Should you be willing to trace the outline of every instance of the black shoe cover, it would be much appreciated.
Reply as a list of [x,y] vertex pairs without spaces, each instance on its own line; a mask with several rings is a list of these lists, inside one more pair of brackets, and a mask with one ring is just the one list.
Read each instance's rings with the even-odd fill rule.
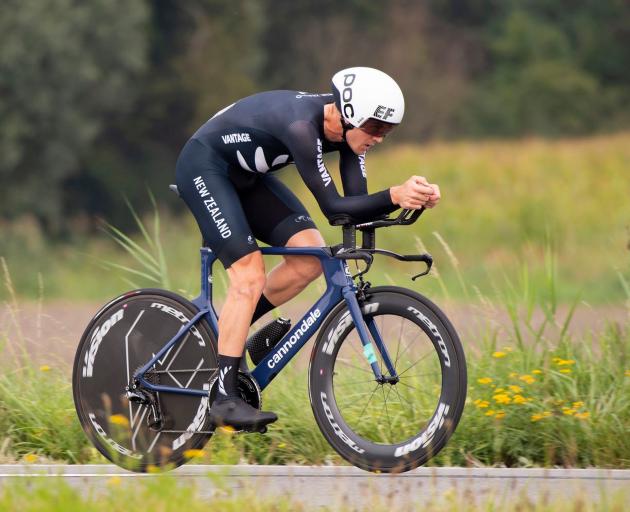
[[272,412],[261,411],[253,407],[240,398],[230,398],[230,399],[219,401],[214,401],[209,411],[209,415],[212,422],[215,426],[230,426],[237,430],[252,431],[261,431],[268,424],[276,421],[278,418],[276,414]]

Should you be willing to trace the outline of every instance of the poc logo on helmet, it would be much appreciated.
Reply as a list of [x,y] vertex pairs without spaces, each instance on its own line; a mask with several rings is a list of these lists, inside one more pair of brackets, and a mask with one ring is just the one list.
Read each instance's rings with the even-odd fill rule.
[[374,112],[373,116],[380,119],[385,121],[386,120],[394,115],[395,109],[391,108],[388,108],[382,105],[378,105],[378,106]]
[[343,107],[343,113],[345,117],[354,117],[354,108],[350,102],[352,99],[353,92],[351,86],[354,82],[356,78],[356,74],[345,74],[343,83],[344,87],[341,94],[342,101],[345,103]]

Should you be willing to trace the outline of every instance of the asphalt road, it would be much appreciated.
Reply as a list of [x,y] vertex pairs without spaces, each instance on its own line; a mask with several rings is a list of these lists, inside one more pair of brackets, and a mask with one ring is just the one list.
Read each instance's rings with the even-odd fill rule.
[[[426,468],[420,468],[400,475],[371,474],[353,467],[309,466],[222,466],[186,465],[172,472],[183,485],[195,484],[201,497],[209,497],[230,489],[237,494],[247,489],[264,496],[287,496],[309,507],[329,507],[334,510],[341,502],[357,510],[373,510],[376,503],[398,510],[409,509],[410,505],[419,506],[450,494],[481,503],[490,498],[504,502],[525,495],[537,501],[547,496],[551,501],[568,499],[581,495],[597,501],[603,495],[609,496],[622,489],[630,494],[630,470],[570,469]],[[131,473],[110,465],[17,465],[0,465],[0,486],[15,479],[62,477],[70,484],[84,490],[105,488],[112,478],[118,478],[124,483],[157,476]],[[209,475],[220,475],[220,478],[209,478]]]

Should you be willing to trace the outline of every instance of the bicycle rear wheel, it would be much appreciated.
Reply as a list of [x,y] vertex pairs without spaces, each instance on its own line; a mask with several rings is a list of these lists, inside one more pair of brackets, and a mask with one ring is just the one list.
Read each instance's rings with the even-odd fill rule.
[[325,438],[340,455],[356,466],[369,471],[402,472],[422,465],[442,449],[456,428],[463,410],[466,393],[466,367],[464,353],[454,328],[437,306],[424,297],[407,289],[395,287],[379,287],[367,290],[367,298],[361,305],[364,319],[372,332],[380,335],[398,378],[393,378],[376,343],[372,341],[374,355],[384,377],[379,383],[375,377],[361,342],[345,302],[333,311],[322,328],[314,345],[309,372],[309,393],[315,418]]
[[[134,471],[145,472],[153,467],[172,468],[180,465],[196,452],[188,451],[201,449],[212,435],[207,413],[208,397],[191,396],[169,393],[157,393],[153,395],[163,422],[157,426],[154,412],[150,406],[128,401],[125,389],[132,379],[134,372],[149,361],[198,311],[188,300],[164,290],[146,289],[128,293],[115,299],[100,310],[85,330],[77,350],[73,372],[73,394],[78,417],[85,432],[96,448],[109,460],[120,466]],[[216,372],[217,362],[216,340],[205,321],[200,321],[150,369],[146,378],[153,383],[192,389],[209,389],[209,381]]]

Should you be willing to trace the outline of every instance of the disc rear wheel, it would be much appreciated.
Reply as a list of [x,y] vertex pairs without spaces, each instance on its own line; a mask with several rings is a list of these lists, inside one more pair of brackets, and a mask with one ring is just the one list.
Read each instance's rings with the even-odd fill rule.
[[[76,354],[73,377],[73,393],[78,416],[85,432],[99,451],[111,461],[130,470],[143,472],[153,467],[171,468],[182,464],[204,446],[212,434],[207,413],[208,397],[136,390],[150,400],[140,403],[128,399],[126,389],[132,381],[135,371],[147,363],[198,311],[189,301],[174,294],[161,290],[139,290],[117,298],[102,309],[94,318],[83,335]],[[209,382],[216,372],[217,362],[216,341],[205,321],[200,321],[184,335],[183,339],[162,356],[146,375],[148,382],[183,389],[209,389]]]

